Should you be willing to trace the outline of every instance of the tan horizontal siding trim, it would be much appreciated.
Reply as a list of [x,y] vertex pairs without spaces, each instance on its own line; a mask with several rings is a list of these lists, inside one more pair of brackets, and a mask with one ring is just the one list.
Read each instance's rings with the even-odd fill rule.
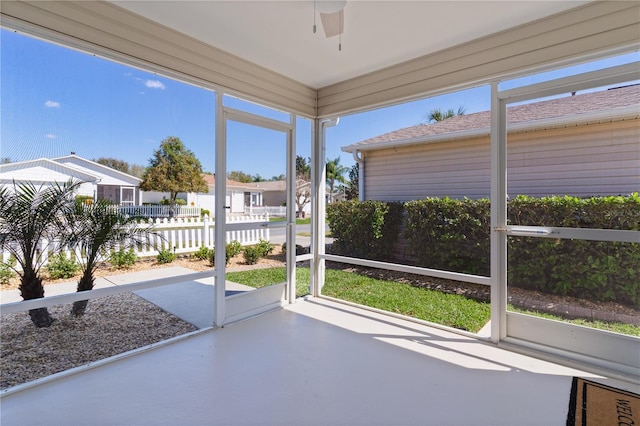
[[42,35],[49,31],[60,34],[75,41],[76,47],[126,63],[126,58],[132,58],[134,67],[145,63],[156,69],[166,70],[171,77],[183,75],[188,81],[194,79],[215,88],[225,89],[237,94],[310,117],[315,117],[316,91],[295,81],[141,17],[110,3],[102,1],[61,1],[23,2],[4,0],[1,11],[4,21],[11,23],[19,22],[43,30]]
[[355,111],[435,93],[444,88],[461,88],[483,83],[529,69],[541,67],[609,50],[637,46],[640,23],[640,5],[633,2],[595,2],[560,14],[502,32],[354,79],[321,89],[318,93],[318,115],[325,116]]
[[[578,196],[624,194],[640,190],[640,119],[516,134],[510,140],[507,162],[508,185],[507,192],[513,195],[521,193],[532,195],[569,194]],[[365,193],[368,199],[395,200],[403,201],[431,196],[470,197],[488,197],[490,190],[490,159],[488,138],[477,138],[473,140],[407,146],[367,152],[365,159]]]

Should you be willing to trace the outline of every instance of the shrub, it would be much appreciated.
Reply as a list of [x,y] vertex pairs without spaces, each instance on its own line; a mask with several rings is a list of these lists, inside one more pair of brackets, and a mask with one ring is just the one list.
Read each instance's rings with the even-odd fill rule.
[[133,266],[137,260],[137,256],[132,248],[126,251],[121,249],[110,254],[109,261],[110,263],[117,268],[127,268]]
[[4,262],[0,262],[0,284],[4,285],[8,284],[9,280],[16,274],[12,268],[16,264],[16,260],[14,257],[10,257],[8,261]]
[[[187,205],[187,203],[186,199],[180,198],[176,198],[175,203],[176,206],[182,206]],[[161,205],[170,205],[170,200],[165,198],[164,198],[158,202]]]
[[65,278],[69,278],[73,277],[80,268],[76,261],[72,258],[68,258],[64,253],[59,253],[59,254],[52,256],[49,260],[47,267],[49,274],[52,279]]
[[406,216],[405,229],[405,236],[410,250],[420,266],[437,269],[488,276],[490,268],[490,203],[488,199],[475,200],[465,199],[460,200],[447,198],[427,198],[427,199],[405,203]]
[[193,257],[198,259],[201,260],[205,260],[209,258],[209,252],[212,251],[208,247],[204,246],[201,246],[198,251],[192,254]]
[[261,256],[262,251],[260,247],[256,245],[257,246],[249,246],[245,247],[243,254],[245,262],[250,265],[256,264],[260,258]]
[[171,263],[177,257],[175,253],[168,249],[161,249],[156,257],[158,263],[161,264]]
[[[509,281],[514,286],[557,294],[585,298],[597,301],[614,301],[640,307],[640,244],[613,242],[544,238],[510,237],[508,243]],[[636,193],[628,196],[578,198],[569,196],[556,196],[537,198],[519,195],[509,202],[509,220],[512,225],[544,226],[622,230],[640,230],[640,196]]]
[[377,260],[393,260],[394,247],[399,235],[402,218],[402,204],[373,201],[360,202],[356,200],[332,203],[327,206],[327,218],[330,223],[331,231],[334,239],[333,248],[336,253],[348,256]]
[[269,255],[273,252],[274,248],[274,247],[270,242],[263,239],[260,239],[259,243],[255,246],[259,249],[260,257],[265,257]]
[[[228,264],[231,259],[237,255],[242,251],[242,246],[240,242],[236,240],[234,240],[226,244],[225,249],[225,256],[226,264]],[[215,249],[210,249],[208,253],[209,262],[211,266],[215,266]]]
[[[614,301],[640,307],[640,244],[551,238],[508,237],[508,285],[549,293],[590,299],[596,301]],[[460,200],[430,198],[406,203],[406,233],[409,249],[416,257],[420,266],[488,276],[490,267],[490,211],[489,200]],[[517,196],[508,202],[508,221],[511,225],[631,230],[640,230],[640,195],[580,198],[568,196],[535,197]]]
[[241,253],[242,249],[242,246],[240,242],[236,240],[234,240],[229,243],[226,244],[226,254],[227,262],[232,258],[236,256]]
[[201,212],[200,213],[202,217],[207,216],[211,217],[210,211],[207,209],[201,208]]

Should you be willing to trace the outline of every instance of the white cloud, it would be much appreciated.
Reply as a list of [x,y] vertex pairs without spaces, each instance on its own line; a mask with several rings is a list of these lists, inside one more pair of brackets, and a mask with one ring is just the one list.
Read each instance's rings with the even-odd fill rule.
[[54,134],[49,133],[44,136],[48,139],[55,139],[58,137]]
[[145,86],[149,88],[165,90],[165,85],[161,82],[157,80],[148,80],[145,82]]
[[56,101],[49,100],[45,102],[45,106],[49,108],[60,108],[61,104],[60,103]]

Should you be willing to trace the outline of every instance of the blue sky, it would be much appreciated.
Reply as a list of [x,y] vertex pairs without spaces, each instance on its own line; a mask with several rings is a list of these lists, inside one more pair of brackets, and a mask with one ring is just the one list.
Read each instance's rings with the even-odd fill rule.
[[[18,161],[42,157],[51,158],[68,154],[73,151],[85,158],[111,157],[145,166],[163,139],[169,136],[177,136],[200,159],[204,170],[213,172],[215,167],[215,96],[210,91],[2,29],[0,35],[1,59],[0,63],[1,89],[0,157]],[[341,165],[350,166],[355,163],[350,154],[341,152],[340,147],[391,131],[420,123],[431,109],[464,107],[467,113],[488,110],[490,106],[490,89],[486,86],[341,118],[339,125],[329,130],[327,140],[327,158],[341,157]],[[267,179],[285,172],[285,137],[278,133],[248,126],[230,125],[227,170],[238,170],[254,175],[258,174]],[[520,80],[510,84],[527,83],[639,59],[637,53],[588,65],[584,65]],[[301,119],[297,123],[297,153],[307,158],[310,154],[310,121]],[[257,113],[267,110],[229,97],[224,104]],[[270,116],[287,120],[287,115],[269,111]]]

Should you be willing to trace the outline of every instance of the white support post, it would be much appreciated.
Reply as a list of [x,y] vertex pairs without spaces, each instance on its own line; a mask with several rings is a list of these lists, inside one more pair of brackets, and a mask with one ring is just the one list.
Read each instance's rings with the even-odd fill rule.
[[215,113],[216,125],[215,156],[215,217],[216,225],[214,229],[215,261],[215,271],[214,275],[215,279],[214,304],[214,325],[220,327],[224,325],[225,315],[225,297],[226,287],[225,282],[226,266],[225,239],[226,195],[226,152],[226,116],[223,104],[223,93],[216,93],[216,109]]
[[337,125],[339,120],[337,117],[333,119],[315,120],[314,125],[313,145],[312,154],[312,238],[313,250],[311,294],[314,296],[320,296],[324,283],[325,273],[325,261],[321,258],[325,253],[325,232],[326,200],[325,196],[326,176],[325,154],[326,150],[326,129]]
[[296,226],[295,196],[296,192],[296,157],[295,134],[295,124],[296,116],[290,113],[290,121],[291,129],[286,133],[287,141],[287,152],[286,156],[287,166],[286,170],[287,184],[287,218],[286,239],[288,249],[286,253],[287,287],[287,299],[289,303],[295,303],[296,297],[296,252],[295,248]]
[[506,232],[507,210],[507,195],[506,190],[507,178],[506,141],[507,129],[506,104],[498,98],[498,82],[493,82],[492,87],[491,117],[491,257],[491,339],[495,344],[506,338],[507,277],[507,237]]

